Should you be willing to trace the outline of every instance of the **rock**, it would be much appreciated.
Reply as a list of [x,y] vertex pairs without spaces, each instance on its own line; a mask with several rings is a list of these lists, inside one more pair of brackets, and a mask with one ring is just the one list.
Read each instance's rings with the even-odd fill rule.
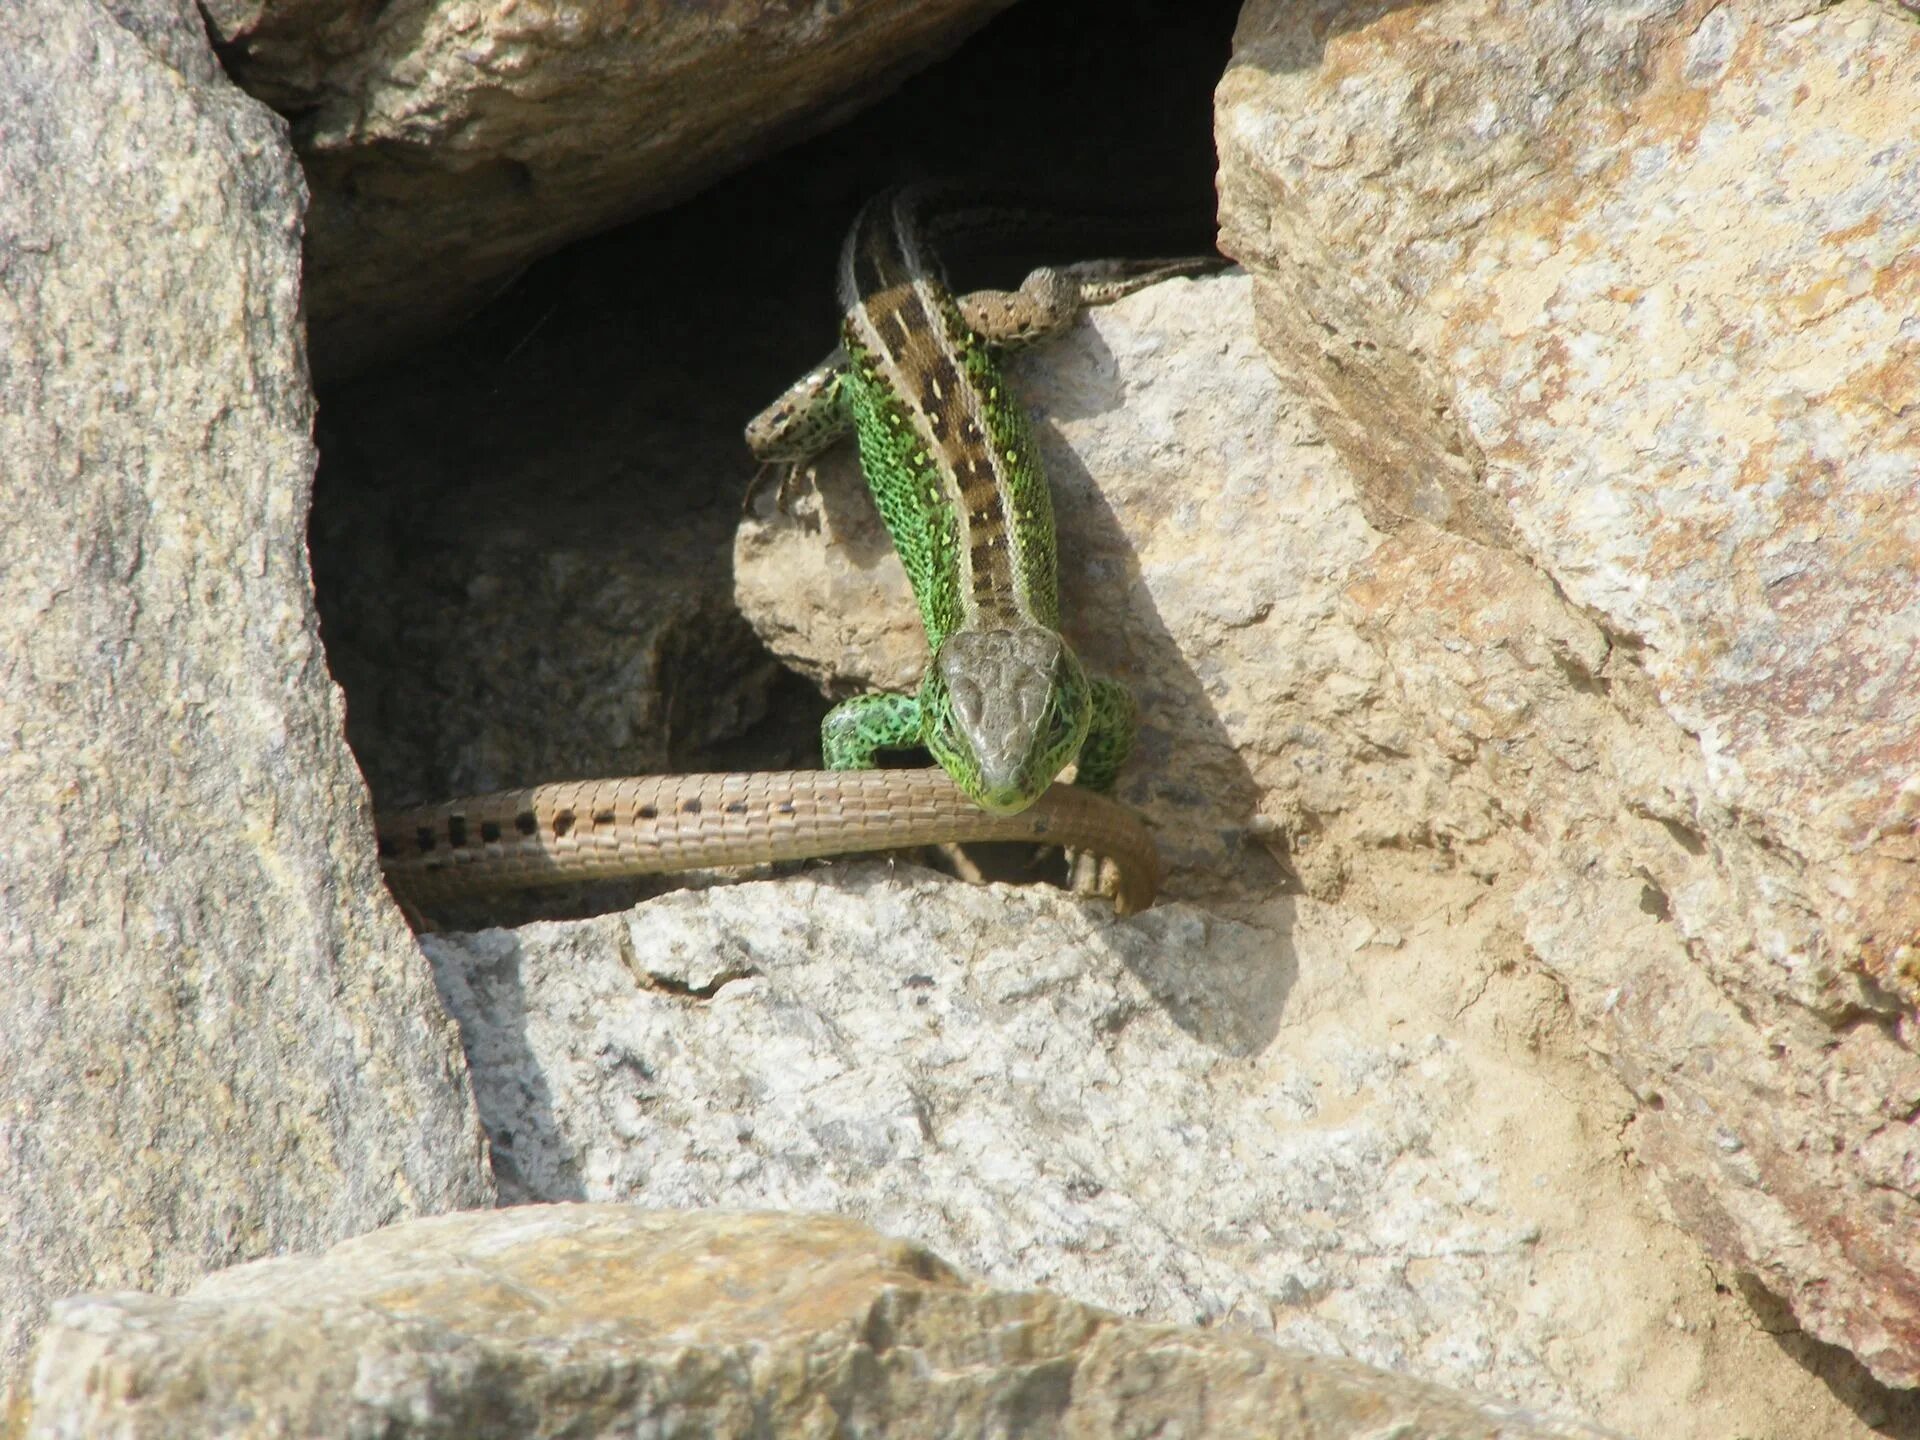
[[1426,892],[1437,913],[1397,935],[1312,899],[1270,901],[1238,922],[1175,904],[1127,921],[1045,887],[976,887],[867,863],[797,879],[678,894],[588,921],[423,939],[449,1009],[459,1017],[506,1199],[836,1212],[927,1244],[997,1287],[1047,1290],[1138,1318],[1244,1332],[1648,1434],[1869,1433],[1716,1290],[1686,1238],[1660,1220],[1605,1141],[1630,1112],[1624,1094],[1581,1055],[1551,981],[1495,959],[1518,949],[1471,880]]
[[754,158],[841,118],[953,47],[1011,0],[886,0],[854,6],[795,6],[755,0],[537,5],[508,0],[417,6],[312,4],[305,0],[208,0],[208,22],[236,81],[289,116],[314,195],[308,240],[308,310],[320,373],[342,373],[474,309],[521,265],[564,244],[679,198]]
[[1249,7],[1219,99],[1224,247],[1256,270],[1262,338],[1350,467],[1370,521],[1393,532],[1348,593],[1397,690],[1398,753],[1439,746],[1449,807],[1482,813],[1435,829],[1512,874],[1529,945],[1565,984],[1588,1037],[1641,1099],[1634,1143],[1675,1212],[1711,1251],[1785,1296],[1810,1332],[1854,1350],[1887,1383],[1920,1385],[1920,1143],[1912,1005],[1920,990],[1915,773],[1920,770],[1920,588],[1916,584],[1920,274],[1920,28],[1872,3],[1599,6],[1574,0],[1518,8],[1452,0],[1373,16],[1278,4]]
[[[1142,699],[1143,740],[1121,792],[1148,813],[1170,864],[1169,893],[1230,907],[1281,884],[1258,839],[1271,838],[1308,892],[1385,928],[1405,929],[1453,906],[1491,904],[1571,1004],[1564,1018],[1638,1099],[1593,1132],[1624,1135],[1675,1211],[1716,1257],[1784,1292],[1826,1278],[1809,1306],[1829,1340],[1856,1334],[1888,1378],[1903,1374],[1898,1327],[1916,1232],[1901,1175],[1912,1131],[1901,1116],[1920,1076],[1897,1022],[1832,1016],[1740,967],[1768,944],[1767,909],[1808,894],[1793,862],[1712,801],[1707,756],[1661,707],[1635,657],[1522,556],[1409,513],[1385,535],[1367,519],[1376,506],[1310,420],[1321,394],[1282,383],[1263,359],[1248,317],[1247,278],[1170,284],[1092,313],[1084,328],[1013,367],[1036,417],[1058,501],[1070,633],[1094,670],[1121,676]],[[784,519],[770,510],[742,533],[735,564],[743,606],[772,648],[839,687],[904,685],[925,661],[904,584],[846,456],[817,466],[817,493]],[[1449,948],[1457,996],[1478,993],[1491,962],[1469,941]],[[1469,890],[1442,896],[1435,877],[1451,871]]]
[[1257,1340],[1134,1323],[1046,1294],[997,1292],[967,1282],[930,1252],[830,1216],[654,1212],[604,1205],[565,1205],[417,1221],[339,1245],[325,1255],[255,1263],[209,1279],[183,1300],[116,1294],[64,1301],[39,1357],[27,1438],[112,1431],[131,1440],[263,1433],[502,1437],[652,1433],[688,1436],[880,1433],[901,1437],[1003,1434],[1242,1436],[1285,1429],[1327,1438],[1397,1435],[1410,1440],[1573,1440],[1601,1433],[1500,1408],[1353,1363],[1279,1350]]
[[6,519],[0,530],[0,1172],[0,1381],[16,1373],[49,1298],[90,1285],[175,1289],[212,1267],[292,1247],[320,1246],[389,1220],[490,1200],[484,1149],[455,1040],[374,866],[365,791],[342,740],[340,705],[317,643],[303,530],[314,457],[298,303],[301,183],[278,120],[220,76],[191,3],[21,0],[0,10],[0,434]]

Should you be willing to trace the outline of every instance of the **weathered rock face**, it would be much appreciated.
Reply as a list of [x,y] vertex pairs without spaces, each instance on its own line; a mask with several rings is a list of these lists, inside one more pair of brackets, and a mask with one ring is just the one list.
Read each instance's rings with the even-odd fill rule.
[[518,266],[567,242],[671,201],[883,92],[951,47],[1012,0],[896,0],[828,7],[740,0],[691,6],[666,0],[533,5],[512,1],[316,4],[301,0],[210,0],[203,8],[235,80],[294,119],[296,144],[314,191],[308,238],[309,314],[320,371],[346,370],[475,306]]
[[[1753,995],[1691,951],[1662,867],[1700,841],[1662,821],[1673,793],[1710,794],[1701,748],[1662,712],[1643,671],[1521,555],[1411,519],[1386,536],[1367,522],[1368,499],[1308,418],[1319,395],[1279,383],[1251,335],[1245,278],[1167,285],[1091,316],[1086,329],[1015,369],[1039,422],[1060,513],[1070,628],[1093,669],[1122,676],[1142,698],[1144,738],[1122,792],[1150,814],[1171,865],[1169,891],[1220,902],[1274,885],[1249,834],[1286,835],[1292,867],[1312,892],[1402,934],[1491,905],[1515,949],[1466,937],[1444,949],[1452,977],[1436,981],[1435,1014],[1451,1013],[1528,948],[1547,966],[1528,1027],[1574,1021],[1585,1046],[1606,1055],[1640,1102],[1617,1112],[1596,1095],[1591,1134],[1620,1134],[1710,1250],[1787,1291],[1791,1264],[1848,1280],[1861,1324],[1867,1275],[1904,1285],[1909,1203],[1883,1183],[1905,1133],[1888,1111],[1920,1079],[1898,1035],[1871,1023],[1835,1031],[1821,1014],[1776,994],[1762,1013],[1741,1010]],[[817,495],[744,531],[736,556],[743,603],[775,651],[861,683],[901,685],[924,663],[903,578],[847,464],[836,456],[819,466]],[[1724,916],[1790,868],[1727,822],[1685,897]],[[1771,1233],[1767,1249],[1730,1243],[1724,1214]]]
[[364,790],[340,737],[340,708],[317,642],[303,545],[312,416],[298,327],[300,183],[278,121],[219,75],[192,4],[22,0],[0,11],[0,490],[0,1227],[0,1367],[15,1372],[48,1298],[93,1285],[178,1287],[207,1269],[286,1246],[318,1246],[388,1220],[489,1199],[482,1143],[453,1034],[373,868]]
[[1756,1329],[1595,1136],[1611,1136],[1630,1112],[1626,1097],[1579,1052],[1551,980],[1507,966],[1518,946],[1478,883],[1458,877],[1425,893],[1436,914],[1400,936],[1312,899],[1272,901],[1235,922],[1175,904],[1126,922],[1044,887],[983,889],[872,864],[787,881],[677,894],[586,922],[424,939],[449,1009],[459,1017],[506,1198],[832,1211],[929,1244],[994,1285],[1043,1288],[1134,1317],[1244,1331],[1642,1433],[1713,1440],[1731,1432],[1866,1436],[1866,1427]]
[[1391,672],[1406,725],[1448,755],[1452,791],[1478,790],[1500,841],[1531,877],[1515,896],[1532,949],[1563,979],[1594,1040],[1643,1100],[1637,1144],[1675,1210],[1709,1247],[1786,1295],[1810,1331],[1856,1350],[1884,1380],[1920,1384],[1920,1162],[1911,1004],[1920,991],[1915,778],[1920,771],[1920,585],[1920,407],[1920,26],[1873,3],[1460,3],[1390,9],[1262,4],[1248,7],[1219,103],[1225,247],[1257,270],[1263,338],[1356,473],[1372,521],[1396,532],[1349,594]]
[[483,498],[420,487],[404,492],[404,511],[390,520],[367,502],[375,488],[369,483],[315,505],[341,524],[315,547],[315,568],[337,584],[324,602],[329,665],[350,698],[349,735],[380,809],[567,777],[658,773],[687,768],[689,739],[729,738],[763,715],[778,671],[733,607],[726,572],[728,517],[646,516],[640,503],[602,526],[576,526],[563,506],[539,514],[546,496],[537,482],[515,497],[498,488]]
[[419,1221],[339,1246],[323,1257],[262,1262],[209,1279],[183,1300],[107,1295],[65,1302],[40,1354],[27,1437],[112,1432],[136,1440],[242,1433],[505,1437],[654,1433],[701,1436],[879,1433],[902,1437],[1003,1434],[1240,1436],[1283,1432],[1358,1439],[1390,1432],[1407,1440],[1598,1440],[1599,1432],[1494,1407],[1355,1363],[1278,1350],[1257,1340],[1137,1324],[1050,1295],[998,1293],[969,1284],[928,1251],[833,1217],[655,1212],[576,1204]]

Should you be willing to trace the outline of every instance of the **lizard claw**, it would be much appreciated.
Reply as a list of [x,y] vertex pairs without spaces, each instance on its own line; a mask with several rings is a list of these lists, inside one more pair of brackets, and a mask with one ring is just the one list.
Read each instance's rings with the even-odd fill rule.
[[800,492],[799,477],[803,468],[799,462],[781,461],[768,461],[761,464],[750,481],[742,500],[740,513],[743,517],[751,512],[756,498],[765,485],[768,476],[777,471],[780,477],[775,490],[775,504],[777,512],[783,517],[792,515],[792,500]]

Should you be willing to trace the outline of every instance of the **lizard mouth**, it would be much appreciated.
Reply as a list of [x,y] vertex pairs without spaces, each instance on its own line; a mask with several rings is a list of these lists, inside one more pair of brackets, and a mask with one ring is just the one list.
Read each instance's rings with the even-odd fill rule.
[[1004,795],[996,796],[983,795],[974,797],[982,809],[993,815],[1008,816],[1018,814],[1033,804],[1034,800],[1015,791]]
[[1010,815],[1019,813],[1030,806],[1036,797],[1022,783],[1022,766],[1014,765],[1003,774],[983,773],[977,790],[971,798],[983,809],[994,815]]

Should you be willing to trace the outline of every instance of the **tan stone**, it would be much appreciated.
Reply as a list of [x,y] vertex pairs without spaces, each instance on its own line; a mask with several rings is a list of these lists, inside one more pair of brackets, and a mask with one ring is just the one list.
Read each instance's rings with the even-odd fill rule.
[[1393,674],[1402,709],[1457,768],[1448,789],[1485,795],[1499,851],[1527,878],[1515,896],[1532,949],[1563,979],[1592,1039],[1642,1100],[1636,1142],[1675,1211],[1710,1248],[1787,1296],[1810,1331],[1855,1349],[1886,1381],[1920,1383],[1920,1162],[1911,1004],[1920,993],[1915,777],[1920,771],[1920,485],[1920,266],[1920,26],[1878,3],[1515,4],[1452,0],[1379,13],[1330,4],[1249,6],[1219,101],[1225,247],[1258,271],[1262,337],[1353,469],[1370,521],[1397,533],[1348,593]]
[[178,1301],[127,1294],[65,1301],[40,1351],[25,1438],[111,1431],[124,1438],[294,1434],[505,1437],[654,1433],[682,1436],[878,1434],[904,1437],[1000,1434],[1364,1437],[1390,1433],[1408,1440],[1599,1440],[1600,1431],[1493,1406],[1351,1362],[1284,1351],[1255,1340],[1134,1323],[1045,1294],[996,1292],[970,1284],[928,1251],[831,1216],[663,1212],[574,1204],[418,1221],[340,1245],[322,1257],[263,1262],[214,1277]]
[[225,62],[240,84],[287,114],[314,194],[308,234],[308,309],[320,373],[349,370],[476,307],[519,267],[561,245],[666,204],[884,93],[905,75],[938,58],[1012,0],[890,0],[840,7],[736,0],[690,6],[670,0],[574,0],[564,5],[515,0],[407,0],[403,3],[312,4],[309,0],[210,0],[205,9]]

